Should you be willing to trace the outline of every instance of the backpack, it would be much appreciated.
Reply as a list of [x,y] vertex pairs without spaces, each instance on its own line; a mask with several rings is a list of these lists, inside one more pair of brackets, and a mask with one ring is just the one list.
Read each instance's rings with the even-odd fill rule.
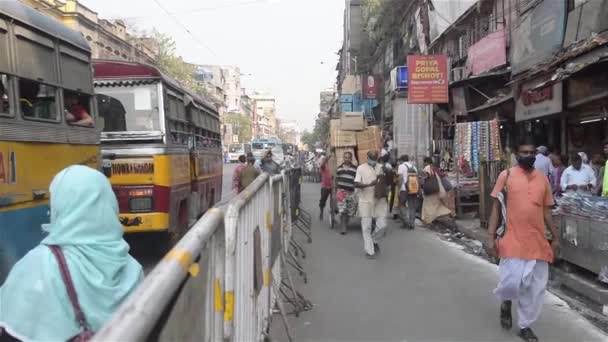
[[418,176],[415,170],[416,169],[411,168],[407,165],[406,164],[407,170],[407,175],[405,181],[405,188],[408,194],[414,195],[419,193],[420,187]]

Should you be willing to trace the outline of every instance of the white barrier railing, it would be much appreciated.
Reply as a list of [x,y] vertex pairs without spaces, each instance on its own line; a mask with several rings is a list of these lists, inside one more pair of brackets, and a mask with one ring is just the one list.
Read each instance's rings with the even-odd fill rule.
[[261,175],[246,189],[234,198],[224,207],[210,209],[146,277],[141,285],[121,307],[113,317],[94,337],[93,341],[147,341],[151,340],[170,341],[259,341],[268,335],[274,304],[279,298],[276,290],[281,284],[281,257],[290,246],[291,228],[290,183],[290,173],[275,176]]

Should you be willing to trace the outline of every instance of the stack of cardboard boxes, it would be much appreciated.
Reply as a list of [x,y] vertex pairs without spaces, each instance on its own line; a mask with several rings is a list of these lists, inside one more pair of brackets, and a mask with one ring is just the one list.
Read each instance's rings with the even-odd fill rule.
[[330,146],[335,150],[336,162],[336,166],[342,164],[343,154],[348,151],[352,153],[355,164],[367,162],[367,151],[374,150],[378,152],[382,149],[382,141],[381,130],[379,126],[367,126],[366,120],[361,112],[345,112],[340,119],[335,119],[330,121]]

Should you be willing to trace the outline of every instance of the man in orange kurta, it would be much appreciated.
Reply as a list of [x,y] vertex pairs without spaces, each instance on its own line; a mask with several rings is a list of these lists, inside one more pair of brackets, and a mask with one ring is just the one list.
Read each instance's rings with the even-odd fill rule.
[[553,203],[552,191],[547,177],[533,167],[536,150],[533,143],[525,142],[518,147],[518,165],[501,173],[492,192],[492,197],[497,198],[500,192],[506,193],[506,228],[503,236],[495,235],[499,224],[500,202],[495,200],[490,218],[488,230],[489,234],[488,250],[491,254],[500,256],[499,275],[499,283],[494,292],[501,301],[500,319],[502,327],[509,330],[512,325],[511,303],[516,300],[518,313],[519,336],[525,341],[530,342],[539,341],[529,326],[539,318],[541,312],[548,280],[548,264],[553,262],[554,253],[559,247],[559,239],[554,239],[551,244],[545,237],[545,226],[549,227],[554,237],[558,237],[556,229],[551,220],[551,207]]

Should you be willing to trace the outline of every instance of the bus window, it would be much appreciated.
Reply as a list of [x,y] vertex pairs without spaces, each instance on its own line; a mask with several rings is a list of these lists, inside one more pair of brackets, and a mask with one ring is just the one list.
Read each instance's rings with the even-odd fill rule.
[[24,79],[19,79],[19,102],[22,115],[26,118],[52,120],[57,120],[56,92],[56,88],[37,82]]
[[69,124],[74,125],[93,127],[93,119],[90,113],[90,101],[91,99],[89,95],[80,94],[69,90],[64,90],[64,100],[66,120]]
[[158,105],[158,93],[156,84],[129,86],[99,87],[95,89],[97,96],[99,116],[103,121],[103,132],[148,131],[161,131],[160,117]]
[[11,114],[10,107],[10,95],[9,80],[8,75],[0,74],[0,115],[4,114],[9,115]]

